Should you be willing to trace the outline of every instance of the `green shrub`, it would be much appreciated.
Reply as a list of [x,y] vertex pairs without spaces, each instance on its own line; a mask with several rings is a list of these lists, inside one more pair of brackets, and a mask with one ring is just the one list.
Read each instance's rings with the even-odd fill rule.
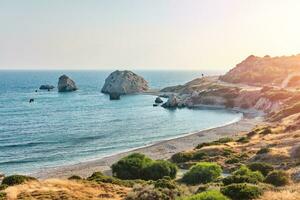
[[116,163],[112,165],[112,169],[113,175],[117,177],[117,178],[124,179],[132,180],[133,179],[140,179],[142,175],[142,170],[147,166],[153,162],[151,159],[142,154],[136,153],[134,153],[130,155],[123,158]]
[[270,148],[268,147],[263,147],[256,153],[259,154],[265,154],[270,152]]
[[175,163],[181,163],[189,161],[193,159],[193,153],[191,152],[180,152],[175,154],[171,157],[171,161]]
[[244,143],[248,143],[250,141],[248,137],[244,136],[242,137],[240,137],[237,141],[237,142]]
[[234,151],[228,148],[224,148],[223,151],[223,156],[228,156],[233,154],[234,152]]
[[71,176],[67,179],[72,180],[81,180],[83,178],[77,175],[73,175]]
[[221,138],[215,142],[223,144],[230,142],[233,142],[235,140],[233,138],[227,137],[223,137],[225,138]]
[[247,165],[247,166],[250,170],[254,171],[258,171],[262,173],[265,176],[267,176],[270,172],[274,170],[274,167],[271,165],[267,163],[261,162],[254,162]]
[[258,186],[250,184],[244,183],[239,183],[237,184],[232,184],[221,188],[221,192],[225,195],[229,197],[234,200],[248,200],[258,198],[264,192]]
[[225,138],[219,138],[221,139],[211,142],[207,143],[207,142],[199,144],[196,146],[196,149],[201,149],[202,147],[215,145],[219,145],[234,141],[233,138],[227,137],[223,137]]
[[265,180],[265,182],[271,184],[275,186],[283,186],[288,184],[289,182],[289,175],[285,172],[281,170],[276,170],[271,172],[267,175],[267,176]]
[[183,200],[230,200],[220,192],[216,190],[208,190],[210,191],[206,191],[192,196],[185,199]]
[[143,180],[157,180],[163,178],[164,176],[168,176],[172,178],[176,177],[177,170],[177,166],[174,164],[168,161],[161,160],[155,161],[149,158],[142,154],[135,153],[123,158],[116,163],[112,166],[113,175],[118,178],[128,180],[142,179]]
[[229,185],[235,183],[249,183],[256,184],[260,182],[263,182],[264,178],[262,174],[260,172],[256,171],[252,171],[246,167],[245,166],[241,166],[239,169],[234,172],[233,173],[233,174],[229,176],[224,178],[222,181],[224,185]]
[[12,176],[8,176],[3,179],[2,184],[10,186],[21,184],[27,181],[33,180],[37,180],[33,177],[21,175],[10,175]]
[[158,180],[154,182],[154,187],[157,188],[161,188],[176,189],[177,187],[176,182],[169,177],[165,177],[163,178]]
[[263,128],[259,133],[259,134],[264,135],[271,134],[272,132],[271,128],[267,127]]
[[205,143],[201,143],[196,146],[195,149],[201,149],[202,147],[214,145],[212,143],[204,142]]
[[235,183],[249,183],[256,184],[258,183],[257,179],[249,176],[243,175],[233,175],[225,177],[222,181],[224,185],[229,185]]
[[7,198],[6,199],[7,196],[5,192],[0,192],[0,200],[6,200]]
[[239,161],[241,160],[237,157],[232,157],[228,159],[224,162],[227,164],[233,164],[241,162]]
[[194,160],[198,160],[198,161],[203,159],[207,157],[207,154],[204,152],[198,151],[194,153],[192,159]]
[[94,172],[91,176],[86,179],[89,181],[94,181],[98,183],[110,183],[127,187],[133,187],[133,185],[140,183],[145,183],[145,181],[141,180],[122,180],[114,177],[108,176],[105,175],[100,172]]
[[161,179],[166,176],[168,176],[172,178],[173,180],[176,176],[177,170],[177,166],[174,164],[170,162],[162,160],[158,160],[160,161],[155,161],[150,164],[144,168],[142,170],[142,176],[138,178],[145,180],[156,180]]
[[194,166],[183,176],[182,181],[188,184],[193,184],[206,183],[211,182],[217,179],[221,174],[222,170],[220,166],[218,164],[214,163],[204,162],[200,162]]
[[264,178],[262,174],[260,172],[256,171],[251,171],[250,169],[243,165],[244,166],[242,166],[237,170],[233,172],[233,175],[239,175],[244,176],[242,175],[250,176],[257,179],[260,182],[262,182]]
[[5,184],[1,184],[0,187],[0,191],[3,190],[4,190],[9,186]]

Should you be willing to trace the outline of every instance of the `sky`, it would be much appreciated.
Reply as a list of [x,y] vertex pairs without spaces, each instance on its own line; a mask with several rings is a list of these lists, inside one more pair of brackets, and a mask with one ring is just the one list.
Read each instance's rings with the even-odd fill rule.
[[91,69],[136,69],[155,70],[159,69],[186,70],[201,70],[206,69],[219,70],[230,69],[247,57],[252,54],[259,56],[269,55],[275,56],[300,54],[300,0],[294,0],[25,0],[0,0],[0,69],[78,69],[82,70]]

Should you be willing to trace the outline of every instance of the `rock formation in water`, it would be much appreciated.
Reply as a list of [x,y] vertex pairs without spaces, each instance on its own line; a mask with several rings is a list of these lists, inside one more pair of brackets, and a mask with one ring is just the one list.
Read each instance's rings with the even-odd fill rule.
[[126,71],[121,71],[117,70],[112,73],[106,78],[105,83],[101,91],[102,93],[111,94],[116,94],[120,95],[136,93],[144,92],[148,90],[149,89],[147,81],[142,77],[130,71],[124,70]]
[[59,77],[58,86],[58,91],[61,92],[67,92],[76,91],[78,89],[74,81],[67,76],[65,75],[63,75]]
[[50,90],[56,88],[52,85],[42,85],[38,88],[41,90]]
[[166,108],[170,108],[183,107],[182,101],[180,99],[177,95],[173,94],[171,94],[168,99],[167,102],[166,101],[163,105],[162,103],[162,107]]
[[158,96],[155,100],[155,103],[158,104],[163,103],[163,100],[159,97]]

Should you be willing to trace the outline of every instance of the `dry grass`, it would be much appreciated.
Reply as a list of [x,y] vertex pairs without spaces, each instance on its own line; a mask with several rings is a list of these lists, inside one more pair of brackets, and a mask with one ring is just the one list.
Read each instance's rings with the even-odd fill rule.
[[7,193],[7,200],[14,200],[18,199],[22,200],[45,200],[49,199],[54,200],[59,200],[63,199],[70,200],[99,200],[97,199],[106,200],[121,200],[130,190],[129,188],[121,187],[116,185],[108,184],[100,184],[88,182],[80,181],[75,181],[56,179],[50,179],[43,181],[34,181],[28,182],[24,184],[8,188],[4,191]]
[[295,185],[288,186],[281,189],[277,191],[267,191],[257,200],[300,200],[300,184],[293,184]]

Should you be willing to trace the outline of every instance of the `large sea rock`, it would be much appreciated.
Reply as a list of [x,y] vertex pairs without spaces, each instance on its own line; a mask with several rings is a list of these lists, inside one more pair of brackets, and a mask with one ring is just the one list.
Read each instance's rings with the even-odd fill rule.
[[101,91],[103,93],[116,95],[116,94],[120,95],[136,93],[144,92],[148,90],[149,89],[148,82],[142,77],[136,74],[131,71],[126,70],[124,71],[120,71],[118,70],[113,72],[106,78],[105,83]]
[[76,91],[78,89],[75,83],[72,79],[65,75],[63,75],[59,77],[58,86],[58,91],[61,92],[67,92]]

